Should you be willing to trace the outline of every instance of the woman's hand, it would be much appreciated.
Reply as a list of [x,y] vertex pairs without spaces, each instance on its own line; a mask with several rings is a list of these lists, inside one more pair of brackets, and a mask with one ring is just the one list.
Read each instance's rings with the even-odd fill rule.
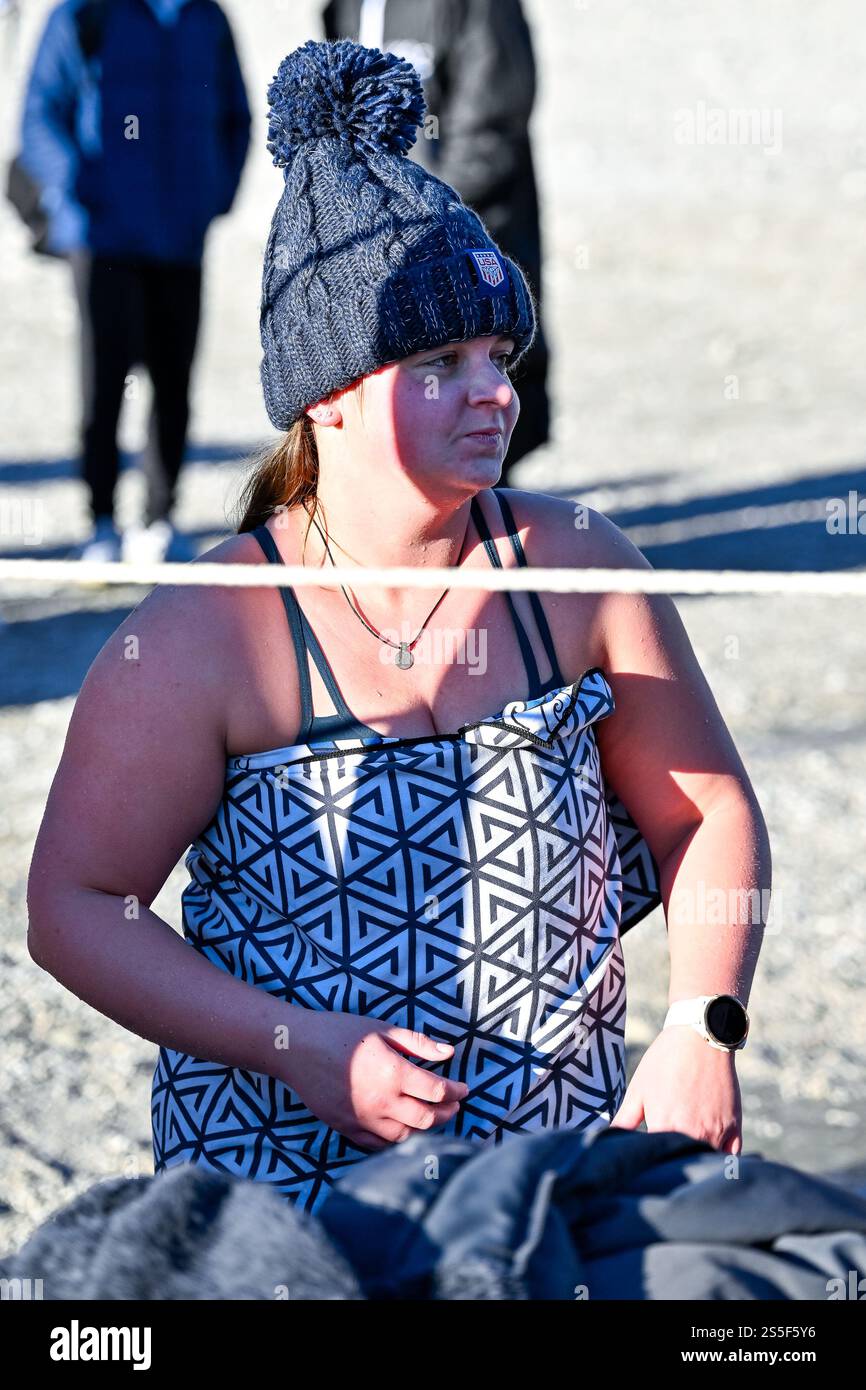
[[359,1146],[378,1151],[409,1136],[414,1131],[448,1123],[469,1091],[466,1083],[446,1079],[407,1061],[407,1054],[441,1062],[453,1055],[451,1044],[439,1044],[421,1032],[394,1026],[367,1015],[311,1010],[305,1012],[302,1026],[293,1029],[291,1046],[287,1053],[284,1079],[318,1118]]
[[742,1110],[739,1084],[735,1068],[735,1053],[712,1048],[691,1026],[678,1025],[662,1029],[639,1061],[622,1103],[611,1123],[613,1127],[636,1129],[645,1118],[648,1131],[677,1131],[708,1142],[718,1149],[734,1154],[742,1152]]

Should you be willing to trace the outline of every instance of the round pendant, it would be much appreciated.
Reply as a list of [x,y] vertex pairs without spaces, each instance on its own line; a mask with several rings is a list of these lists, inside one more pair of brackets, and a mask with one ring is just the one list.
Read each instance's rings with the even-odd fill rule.
[[400,643],[395,658],[395,664],[402,669],[409,669],[414,663],[414,658],[406,643]]

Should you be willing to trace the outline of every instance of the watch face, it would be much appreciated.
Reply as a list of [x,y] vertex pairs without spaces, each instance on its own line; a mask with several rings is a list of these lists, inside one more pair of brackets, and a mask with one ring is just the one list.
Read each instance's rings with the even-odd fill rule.
[[732,996],[720,995],[708,1005],[706,1013],[706,1022],[708,1030],[718,1042],[731,1047],[743,1041],[747,1030],[746,1014],[742,1005]]

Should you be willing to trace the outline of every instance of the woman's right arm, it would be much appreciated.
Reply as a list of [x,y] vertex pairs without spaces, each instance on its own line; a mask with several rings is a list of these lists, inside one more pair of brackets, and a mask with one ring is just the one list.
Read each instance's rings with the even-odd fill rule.
[[[213,816],[224,791],[227,671],[214,634],[220,600],[209,590],[166,587],[155,589],[106,642],[89,669],[76,702],[35,845],[28,881],[28,948],[34,961],[98,1011],[152,1042],[235,1067],[267,1072],[275,1070],[275,1050],[288,1025],[288,1047],[305,1011],[228,974],[191,947],[149,907],[184,852]],[[283,1072],[290,1058],[284,1051],[276,1057]]]

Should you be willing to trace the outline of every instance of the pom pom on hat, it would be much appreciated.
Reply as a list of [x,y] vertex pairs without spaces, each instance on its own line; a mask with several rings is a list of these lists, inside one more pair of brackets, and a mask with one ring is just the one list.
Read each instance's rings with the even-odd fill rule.
[[367,157],[377,152],[404,155],[412,146],[427,107],[417,69],[395,55],[360,46],[352,41],[320,42],[310,40],[283,60],[267,92],[270,109],[267,146],[277,167],[287,167],[300,146],[308,141],[331,135],[355,144]]

